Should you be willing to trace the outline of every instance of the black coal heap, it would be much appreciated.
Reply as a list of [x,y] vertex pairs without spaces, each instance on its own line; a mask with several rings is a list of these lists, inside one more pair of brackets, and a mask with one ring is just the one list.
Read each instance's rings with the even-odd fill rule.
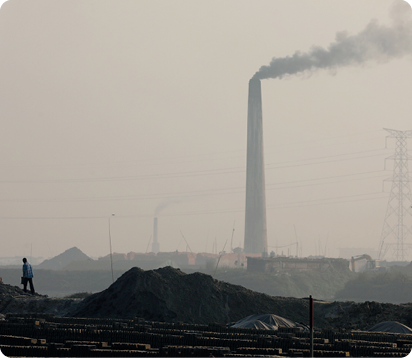
[[77,317],[133,318],[141,317],[147,320],[171,322],[179,321],[191,323],[206,324],[211,322],[226,323],[238,320],[252,314],[261,313],[269,313],[278,315],[298,322],[307,320],[308,310],[308,304],[307,300],[293,298],[275,297],[245,289],[244,287],[230,284],[214,279],[209,275],[198,273],[186,274],[178,269],[168,267],[147,271],[135,267],[126,272],[106,290],[87,297],[71,315]]

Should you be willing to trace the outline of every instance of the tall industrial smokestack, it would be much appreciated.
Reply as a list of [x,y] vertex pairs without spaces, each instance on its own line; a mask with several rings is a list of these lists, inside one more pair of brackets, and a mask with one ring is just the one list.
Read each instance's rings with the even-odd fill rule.
[[263,146],[262,111],[261,84],[259,78],[252,78],[249,82],[248,113],[247,128],[247,162],[246,185],[245,233],[244,246],[245,253],[260,253],[267,252],[267,238],[266,213],[264,162]]
[[158,233],[158,220],[156,216],[154,219],[153,236],[152,248],[152,252],[157,253],[159,252]]

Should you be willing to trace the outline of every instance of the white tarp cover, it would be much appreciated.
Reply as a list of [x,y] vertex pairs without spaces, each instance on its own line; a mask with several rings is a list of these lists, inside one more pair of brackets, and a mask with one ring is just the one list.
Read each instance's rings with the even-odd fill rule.
[[243,328],[265,329],[270,330],[276,330],[280,327],[288,327],[292,328],[301,325],[297,325],[293,322],[289,320],[282,317],[271,314],[257,314],[255,315],[251,315],[238,321],[233,324],[230,324],[230,327]]
[[412,329],[407,326],[395,321],[384,321],[386,322],[381,322],[368,329],[368,331],[383,332],[399,333],[412,334]]

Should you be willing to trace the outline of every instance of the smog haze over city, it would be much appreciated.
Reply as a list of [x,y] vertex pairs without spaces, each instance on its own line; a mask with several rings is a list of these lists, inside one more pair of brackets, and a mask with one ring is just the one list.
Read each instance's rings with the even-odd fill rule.
[[158,217],[158,237],[161,251],[177,251],[211,252],[215,242],[218,250],[230,251],[232,233],[234,247],[243,247],[245,212],[246,145],[248,82],[254,75],[261,79],[262,90],[268,250],[295,254],[298,239],[302,256],[319,255],[338,257],[340,248],[351,247],[378,249],[390,191],[393,161],[384,159],[394,155],[396,141],[382,128],[411,131],[412,60],[411,7],[402,0],[351,0],[173,1],[44,0],[28,1],[9,0],[0,9],[1,115],[0,200],[1,256],[28,256],[49,258],[75,246],[92,258],[109,254],[109,219],[113,252],[150,252],[154,216]]

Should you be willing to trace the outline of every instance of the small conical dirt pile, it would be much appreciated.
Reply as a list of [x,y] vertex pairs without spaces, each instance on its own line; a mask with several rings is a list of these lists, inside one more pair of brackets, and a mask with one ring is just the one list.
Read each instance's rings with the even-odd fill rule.
[[241,286],[234,285],[213,279],[211,276],[199,273],[187,274],[171,267],[162,268],[157,270],[145,271],[135,267],[129,270],[107,289],[101,292],[90,296],[83,301],[72,315],[78,317],[87,317],[128,318],[141,317],[147,320],[172,322],[181,321],[191,323],[207,324],[212,322],[225,323],[236,321],[252,314],[263,313],[268,313],[287,318],[293,321],[307,323],[308,317],[308,301],[303,299],[278,297],[274,297],[246,289]]
[[77,247],[73,247],[50,259],[44,260],[41,264],[37,265],[37,268],[42,269],[60,270],[69,264],[74,261],[81,261],[92,260]]

